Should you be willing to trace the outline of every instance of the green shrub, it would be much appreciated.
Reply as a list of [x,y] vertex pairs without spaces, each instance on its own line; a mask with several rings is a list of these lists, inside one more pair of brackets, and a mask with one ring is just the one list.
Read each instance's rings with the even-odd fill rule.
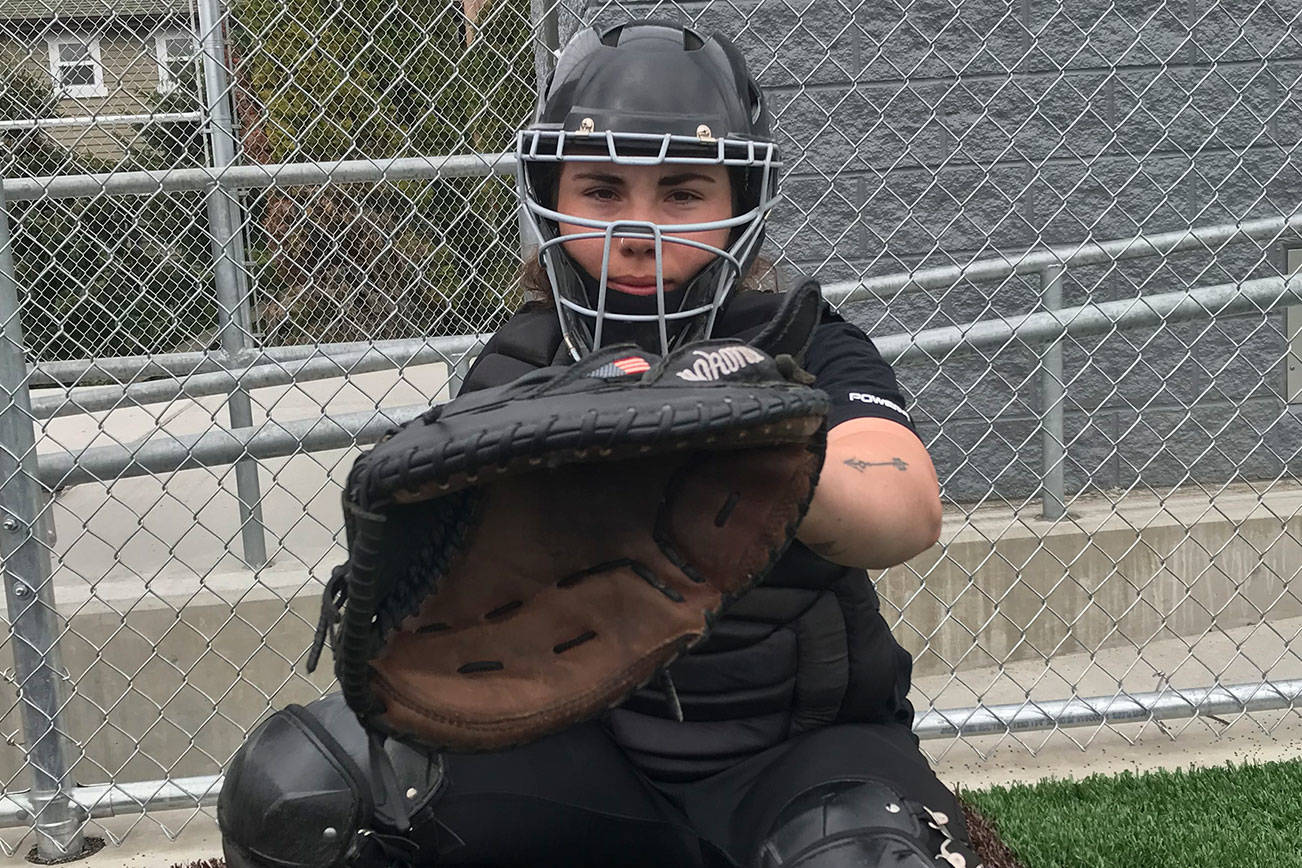
[[[484,7],[469,46],[460,4],[417,4],[398,9],[388,0],[306,0],[287,15],[280,0],[241,0],[233,10],[237,78],[247,93],[239,111],[246,158],[262,162],[389,158],[503,151],[533,103],[533,67],[527,7],[518,0],[499,0]],[[258,317],[266,343],[374,339],[479,331],[494,328],[515,304],[514,278],[520,260],[515,198],[511,184],[500,178],[458,178],[435,182],[411,181],[270,192],[255,202],[251,244],[259,275]]]
[[[192,121],[167,120],[136,125],[132,151],[128,156],[128,162],[135,167],[155,170],[204,166],[208,164],[206,141],[202,123],[198,120]],[[201,111],[203,107],[200,78],[193,63],[179,79],[175,87],[163,94],[152,89],[138,95],[139,102],[151,113],[164,114],[178,114]]]
[[58,116],[57,103],[52,88],[48,82],[40,82],[34,76],[22,72],[20,59],[8,53],[0,53],[0,121],[10,121],[54,117]]
[[[216,322],[206,263],[211,259],[202,218],[202,197],[198,194],[169,194],[147,197],[109,197],[11,202],[8,208],[20,313],[30,357],[33,361],[160,352],[191,344],[195,335],[209,332]],[[114,164],[62,146],[39,129],[7,131],[4,175],[14,178],[107,172]],[[0,104],[10,117],[42,117],[54,112],[50,88],[12,68],[0,80]]]
[[152,353],[191,347],[195,336],[209,333],[216,323],[210,276],[193,266],[209,258],[206,239],[192,224],[189,231],[177,231],[193,218],[188,212],[199,205],[197,195],[173,196],[145,203],[133,198],[107,197],[13,204],[12,234],[16,279],[21,292],[20,313],[32,361]]

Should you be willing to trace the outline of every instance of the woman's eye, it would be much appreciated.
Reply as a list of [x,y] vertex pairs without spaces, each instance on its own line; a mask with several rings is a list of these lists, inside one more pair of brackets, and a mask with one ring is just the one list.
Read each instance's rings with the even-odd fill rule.
[[607,188],[594,188],[586,193],[587,196],[602,201],[611,201],[616,198],[616,194],[614,190]]
[[670,195],[670,199],[675,202],[684,203],[695,201],[701,199],[695,192],[687,190],[675,190]]

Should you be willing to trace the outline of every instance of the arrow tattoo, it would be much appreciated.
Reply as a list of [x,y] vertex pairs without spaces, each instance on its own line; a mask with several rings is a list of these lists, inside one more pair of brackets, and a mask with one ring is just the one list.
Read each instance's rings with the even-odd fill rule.
[[858,471],[863,472],[867,467],[882,466],[892,466],[901,471],[906,471],[908,468],[908,464],[897,456],[888,461],[865,461],[861,459],[853,458],[843,461],[846,465]]

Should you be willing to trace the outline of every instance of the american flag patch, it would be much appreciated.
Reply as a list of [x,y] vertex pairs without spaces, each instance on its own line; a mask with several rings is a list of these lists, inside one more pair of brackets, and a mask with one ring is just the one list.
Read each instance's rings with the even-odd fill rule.
[[629,356],[612,361],[590,372],[587,376],[593,378],[609,378],[632,375],[643,373],[650,369],[650,363],[645,359],[639,356]]
[[639,356],[632,356],[614,360],[612,364],[626,374],[637,374],[646,372],[650,369],[650,365],[647,360]]

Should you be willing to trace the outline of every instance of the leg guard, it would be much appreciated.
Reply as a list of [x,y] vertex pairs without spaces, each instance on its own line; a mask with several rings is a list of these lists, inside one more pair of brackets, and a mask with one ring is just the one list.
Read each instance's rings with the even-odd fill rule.
[[759,868],[935,868],[939,865],[955,868],[981,868],[969,846],[953,837],[949,816],[898,796],[888,785],[873,781],[836,781],[817,786],[792,800],[783,808],[759,851]]
[[[292,705],[272,715],[253,732],[228,765],[218,803],[218,819],[229,868],[300,868],[331,866],[387,866],[416,856],[408,838],[396,833],[406,818],[427,814],[442,781],[441,761],[391,741],[384,746],[397,786],[380,787],[372,770],[369,738],[337,693],[304,707]],[[405,805],[392,806],[394,789]]]

